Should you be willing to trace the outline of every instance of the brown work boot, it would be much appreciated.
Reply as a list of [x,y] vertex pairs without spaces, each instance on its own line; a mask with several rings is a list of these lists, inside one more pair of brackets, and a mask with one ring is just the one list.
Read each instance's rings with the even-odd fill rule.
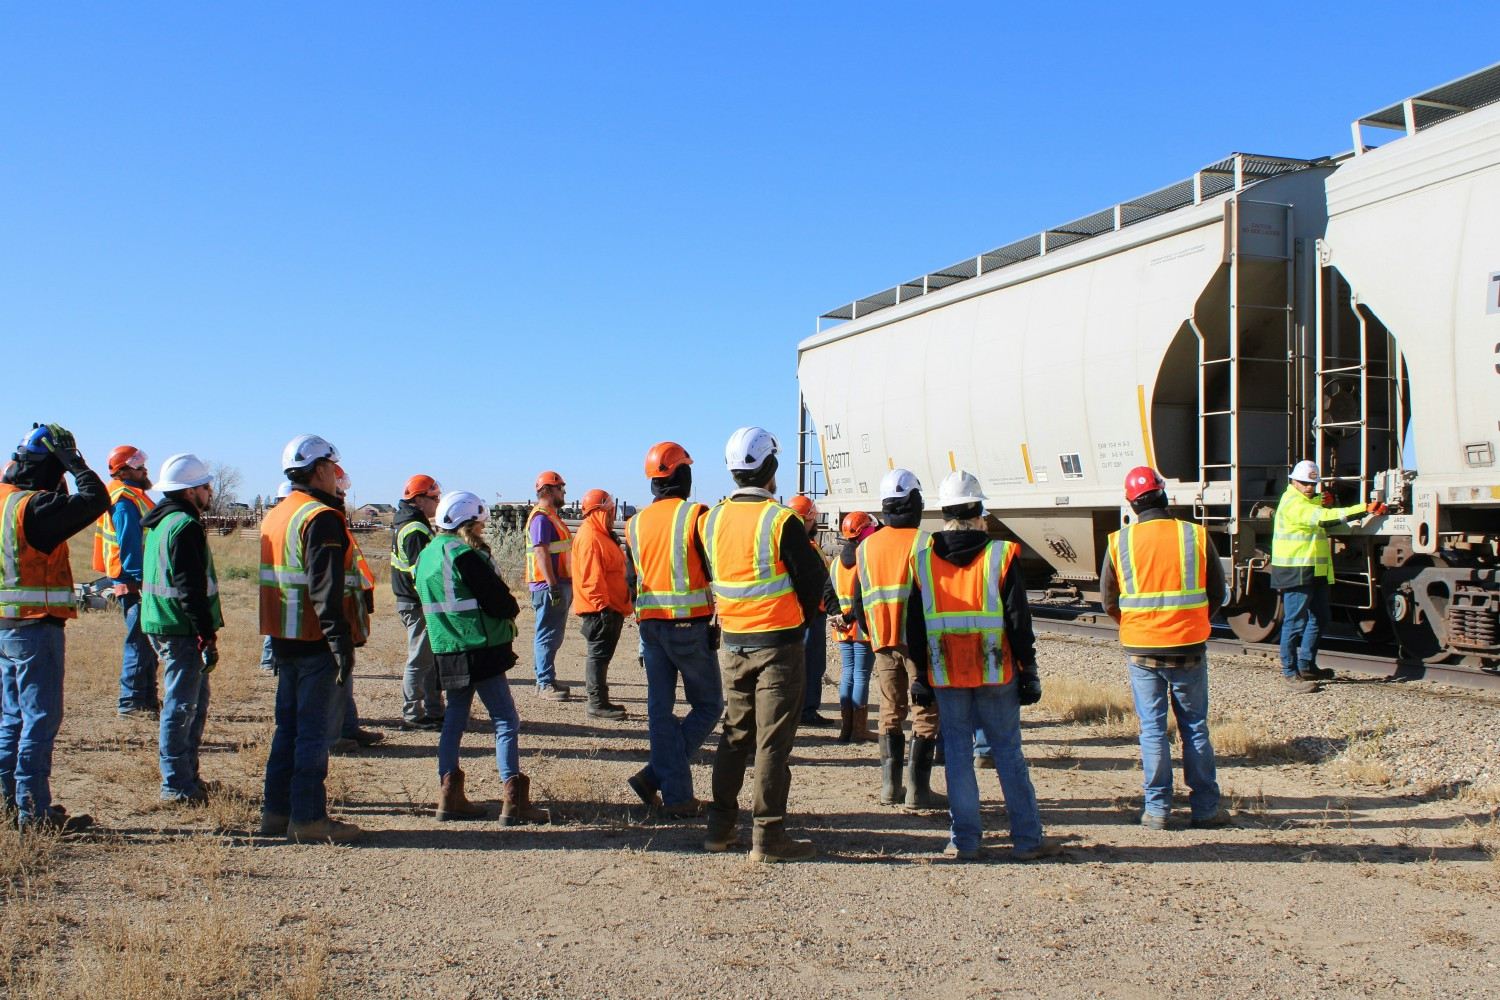
[[466,820],[483,818],[488,815],[487,809],[468,800],[465,793],[465,776],[462,770],[456,768],[442,777],[440,796],[436,812],[436,820],[441,821]]
[[288,837],[291,841],[299,843],[326,843],[341,844],[350,843],[358,839],[362,833],[361,829],[356,825],[339,821],[326,816],[321,819],[303,823],[292,820],[288,823],[286,831]]
[[1062,853],[1063,843],[1057,838],[1044,836],[1038,847],[1030,850],[1012,850],[1010,855],[1012,860],[1020,862],[1030,862],[1043,858],[1056,856]]
[[793,862],[811,859],[816,856],[816,851],[810,840],[802,840],[793,838],[786,833],[783,823],[779,822],[765,827],[758,826],[754,828],[752,848],[750,855],[752,861],[763,863]]
[[526,824],[541,824],[550,822],[550,814],[547,810],[534,806],[530,800],[530,782],[528,776],[517,775],[505,781],[502,794],[501,821],[503,825],[510,826]]
[[263,812],[257,833],[262,836],[281,836],[287,833],[290,817],[286,815],[267,812]]
[[698,817],[704,815],[708,806],[705,801],[695,798],[691,798],[683,802],[662,806],[658,812],[661,817],[676,819]]
[[704,850],[711,853],[720,853],[729,851],[738,847],[740,843],[736,820],[726,820],[710,811],[704,845]]
[[851,740],[853,724],[853,716],[854,710],[851,702],[840,702],[840,724],[837,738],[838,742],[848,744]]
[[869,708],[865,706],[854,709],[851,734],[852,742],[859,743],[878,743],[878,735],[869,729],[868,721],[869,713]]

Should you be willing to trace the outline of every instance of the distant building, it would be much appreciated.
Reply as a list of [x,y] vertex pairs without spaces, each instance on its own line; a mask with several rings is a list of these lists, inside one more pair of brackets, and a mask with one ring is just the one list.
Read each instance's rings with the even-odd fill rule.
[[357,508],[356,513],[360,519],[389,525],[392,521],[397,510],[393,505],[382,503],[370,503]]

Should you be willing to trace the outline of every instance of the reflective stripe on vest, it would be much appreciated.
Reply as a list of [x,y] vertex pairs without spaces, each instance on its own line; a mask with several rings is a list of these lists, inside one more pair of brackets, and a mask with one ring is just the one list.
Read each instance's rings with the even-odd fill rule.
[[[1017,551],[1015,543],[991,540],[982,556],[962,568],[934,556],[931,536],[912,552],[913,566],[921,596],[928,638],[933,687],[968,687],[1001,685],[1010,681],[1011,667],[1005,636],[1005,611],[1000,591],[1004,575]],[[982,664],[977,671],[954,662],[944,638],[979,635]],[[969,590],[955,594],[948,589],[961,578]]]
[[[145,532],[141,614],[142,630],[149,634],[194,634],[182,601],[185,596],[181,588],[171,586],[170,543],[187,523],[193,520],[187,513],[175,510]],[[223,624],[212,551],[205,545],[206,569],[206,593],[209,603],[211,621],[216,628],[222,628]]]
[[560,580],[571,580],[571,569],[568,553],[571,548],[571,532],[565,523],[559,518],[551,507],[539,504],[532,508],[526,522],[527,539],[525,573],[525,579],[528,584],[542,582],[546,579],[540,572],[536,563],[535,545],[530,543],[530,524],[535,517],[544,516],[551,522],[558,538],[546,545],[549,556],[557,556],[556,572]]
[[23,491],[10,484],[0,484],[0,618],[19,619],[51,617],[74,618],[77,612],[67,543],[60,544],[51,553],[43,554],[26,542],[24,528],[25,514],[31,500],[39,491]]
[[423,614],[453,613],[475,611],[479,610],[479,604],[476,598],[459,599],[455,591],[455,575],[453,563],[456,549],[469,548],[462,540],[455,536],[445,538],[439,543],[442,547],[441,579],[443,589],[440,601],[422,603]]
[[877,651],[905,645],[905,612],[911,588],[911,563],[913,552],[928,544],[929,534],[918,528],[884,527],[867,537],[857,549],[857,570],[860,583],[862,604],[869,627],[872,647]]
[[[832,571],[835,590],[839,600],[839,611],[846,615],[852,612],[853,587],[858,573],[858,566],[845,567],[841,558],[835,557],[832,563]],[[869,637],[857,620],[848,626],[836,625],[834,630],[838,641],[869,642]]]
[[1297,572],[1306,577],[1305,583],[1320,578],[1332,583],[1334,577],[1327,531],[1318,524],[1325,519],[1346,517],[1352,513],[1365,510],[1362,504],[1341,508],[1326,508],[1289,485],[1277,505],[1273,529],[1271,567]]
[[636,612],[639,618],[681,619],[706,616],[713,611],[706,572],[694,542],[696,535],[694,525],[707,508],[675,497],[656,501],[637,513],[627,522],[626,533],[637,576]]
[[[275,637],[307,641],[323,637],[322,627],[308,595],[309,577],[304,560],[304,536],[311,519],[325,511],[337,511],[304,492],[295,489],[289,497],[271,509],[262,522],[261,536],[260,597],[261,633]],[[354,645],[362,644],[368,636],[368,616],[361,592],[366,589],[364,575],[359,566],[362,556],[350,535],[343,567],[343,607]]]
[[799,517],[792,510],[771,500],[752,502],[724,500],[710,510],[705,519],[703,533],[713,579],[711,585],[719,618],[727,631],[746,633],[774,631],[798,627],[805,622],[790,576],[780,554],[780,542],[787,520]]
[[433,653],[450,654],[502,645],[513,641],[516,633],[514,621],[498,619],[484,612],[475,596],[456,569],[456,560],[473,551],[498,576],[493,558],[489,553],[473,548],[457,535],[442,533],[424,549],[415,567],[414,587],[422,608]]
[[143,490],[117,480],[111,480],[108,487],[109,497],[109,506],[95,522],[92,569],[118,580],[123,574],[117,533],[113,520],[114,507],[123,499],[128,499],[133,503],[141,517],[153,509],[155,504]]
[[1120,641],[1124,646],[1134,648],[1166,648],[1193,645],[1207,640],[1210,630],[1206,585],[1208,544],[1205,528],[1190,522],[1161,518],[1124,526],[1108,538],[1108,553],[1119,585]]
[[412,533],[420,533],[431,541],[432,535],[432,529],[427,524],[419,520],[413,520],[404,524],[394,537],[392,545],[391,569],[411,575],[415,568],[415,563],[408,561],[404,553],[405,542]]

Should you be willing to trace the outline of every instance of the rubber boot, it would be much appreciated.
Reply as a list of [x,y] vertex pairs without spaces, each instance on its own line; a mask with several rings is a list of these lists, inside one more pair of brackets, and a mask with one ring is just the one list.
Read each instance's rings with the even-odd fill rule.
[[786,833],[783,822],[779,821],[763,827],[757,825],[753,831],[752,849],[749,856],[751,861],[763,863],[793,862],[811,859],[817,855],[811,840],[795,839]]
[[534,806],[530,800],[530,785],[529,778],[523,775],[517,775],[505,781],[503,788],[501,818],[502,825],[509,826],[528,824],[550,823],[550,814],[547,810]]
[[488,813],[486,809],[469,801],[465,793],[465,775],[461,769],[455,769],[442,777],[440,796],[436,812],[436,820],[441,821],[466,820],[486,817]]
[[882,774],[882,786],[879,798],[880,805],[893,805],[902,803],[906,796],[906,790],[901,781],[903,772],[905,751],[905,738],[902,732],[882,733],[879,738]]
[[859,743],[878,743],[878,736],[870,730],[868,724],[869,710],[868,706],[854,708],[853,723],[851,734],[852,742]]
[[853,709],[852,702],[840,701],[840,725],[837,738],[838,742],[847,744],[851,742],[853,723]]
[[907,781],[904,805],[909,809],[927,810],[948,809],[948,797],[930,790],[930,781],[936,744],[932,738],[912,737],[911,750],[907,773]]

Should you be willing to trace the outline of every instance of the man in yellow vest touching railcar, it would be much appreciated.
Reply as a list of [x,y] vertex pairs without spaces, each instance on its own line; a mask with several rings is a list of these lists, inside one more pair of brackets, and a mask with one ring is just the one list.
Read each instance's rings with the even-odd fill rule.
[[98,519],[95,530],[92,568],[110,579],[126,625],[117,713],[122,716],[155,714],[158,710],[158,658],[141,628],[141,591],[144,547],[142,521],[155,505],[146,493],[152,486],[145,453],[130,444],[113,448],[108,459],[110,507]]

